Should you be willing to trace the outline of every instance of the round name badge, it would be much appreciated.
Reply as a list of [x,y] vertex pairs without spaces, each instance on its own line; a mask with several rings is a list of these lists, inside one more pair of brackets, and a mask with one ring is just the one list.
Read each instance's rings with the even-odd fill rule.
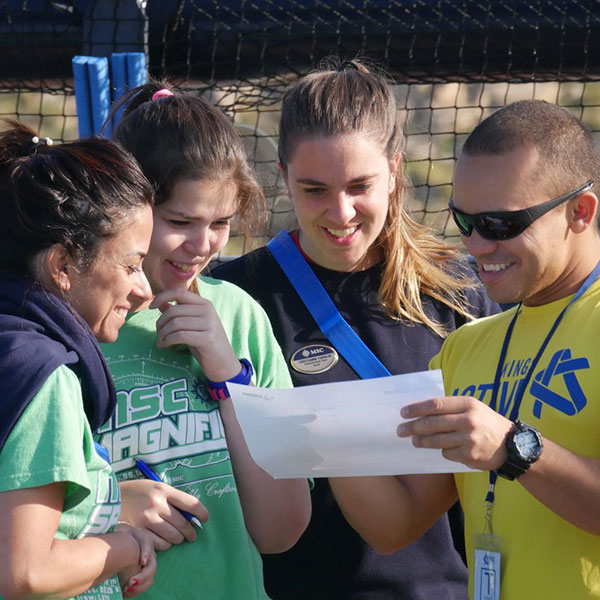
[[290,364],[295,371],[305,374],[317,374],[322,373],[332,368],[339,361],[339,356],[336,350],[331,346],[320,344],[311,344],[303,347],[294,352],[290,359]]

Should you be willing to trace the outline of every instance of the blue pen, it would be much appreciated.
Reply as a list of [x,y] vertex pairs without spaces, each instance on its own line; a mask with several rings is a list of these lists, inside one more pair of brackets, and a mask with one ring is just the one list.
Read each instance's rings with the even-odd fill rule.
[[[134,458],[137,467],[139,471],[143,474],[145,478],[156,481],[163,482],[158,476],[145,462],[138,458]],[[188,512],[181,509],[177,509],[186,519],[194,524],[201,529],[203,528],[202,524],[197,517]]]

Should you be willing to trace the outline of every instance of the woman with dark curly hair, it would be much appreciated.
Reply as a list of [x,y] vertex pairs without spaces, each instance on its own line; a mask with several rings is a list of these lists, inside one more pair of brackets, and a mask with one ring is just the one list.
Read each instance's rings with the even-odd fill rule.
[[152,226],[152,189],[133,158],[108,140],[89,140],[56,145],[19,123],[11,122],[0,137],[0,398],[0,598],[76,598],[94,600],[116,600],[146,591],[152,581],[157,562],[149,534],[120,521],[120,496],[116,478],[103,449],[95,446],[92,435],[113,413],[116,400],[115,389],[97,341],[114,342],[131,306],[150,298],[150,288],[140,265],[148,250]]

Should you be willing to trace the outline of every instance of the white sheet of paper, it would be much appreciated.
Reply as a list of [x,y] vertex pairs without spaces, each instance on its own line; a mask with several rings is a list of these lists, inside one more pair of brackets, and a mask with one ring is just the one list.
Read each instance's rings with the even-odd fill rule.
[[440,450],[415,448],[410,438],[399,438],[396,434],[397,425],[403,421],[399,411],[404,405],[431,398],[445,395],[440,369],[424,372],[348,382],[321,384],[290,389],[257,388],[235,384],[228,384],[236,413],[250,451],[256,463],[275,478],[357,476],[457,472],[470,470],[462,464],[444,459]]

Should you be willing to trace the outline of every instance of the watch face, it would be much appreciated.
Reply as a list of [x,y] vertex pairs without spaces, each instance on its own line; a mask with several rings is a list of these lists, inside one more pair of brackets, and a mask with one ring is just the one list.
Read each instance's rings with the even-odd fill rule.
[[514,435],[514,445],[521,457],[525,460],[530,460],[538,456],[540,448],[540,442],[535,432],[529,429],[519,432]]

